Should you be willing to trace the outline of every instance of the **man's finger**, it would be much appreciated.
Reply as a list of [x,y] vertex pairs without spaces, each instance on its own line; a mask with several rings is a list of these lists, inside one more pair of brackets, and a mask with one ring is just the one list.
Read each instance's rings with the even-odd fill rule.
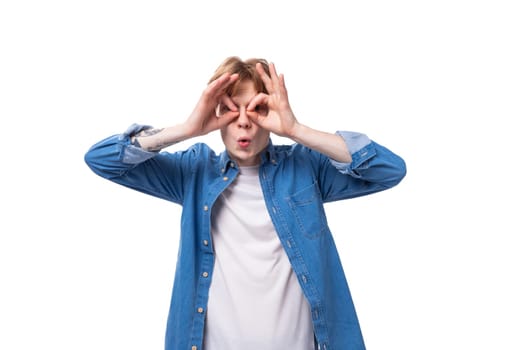
[[268,95],[267,95],[263,93],[260,93],[258,94],[252,98],[246,108],[247,110],[252,112],[255,111],[256,107],[260,105],[266,105],[268,102]]
[[274,90],[271,78],[268,75],[264,69],[261,63],[257,63],[256,65],[256,69],[264,84],[268,92],[268,93],[272,93]]

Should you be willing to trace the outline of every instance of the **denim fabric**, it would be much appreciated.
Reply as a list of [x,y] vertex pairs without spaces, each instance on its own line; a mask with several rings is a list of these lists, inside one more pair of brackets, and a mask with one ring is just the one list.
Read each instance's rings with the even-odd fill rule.
[[[317,152],[298,144],[274,146],[271,142],[262,154],[259,174],[266,207],[304,293],[311,307],[311,314],[318,350],[363,350],[365,346],[351,296],[335,244],[326,219],[323,203],[366,195],[393,187],[401,181],[406,172],[405,163],[400,157],[358,132],[337,132],[345,141],[353,161],[349,164],[336,162]],[[165,350],[198,350],[202,348],[204,327],[209,288],[213,277],[214,252],[210,226],[210,216],[214,203],[223,190],[233,182],[239,171],[235,162],[231,160],[226,152],[217,155],[206,144],[198,143],[183,151],[154,153],[144,151],[130,144],[130,136],[147,127],[134,124],[125,133],[112,136],[92,146],[85,156],[85,161],[96,174],[122,185],[182,205],[179,251],[166,332]]]

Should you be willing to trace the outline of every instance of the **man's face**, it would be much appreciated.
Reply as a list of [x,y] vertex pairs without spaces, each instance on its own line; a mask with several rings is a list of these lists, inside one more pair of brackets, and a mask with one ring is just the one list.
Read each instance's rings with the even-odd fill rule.
[[[231,96],[232,100],[238,108],[239,112],[239,116],[227,125],[221,128],[221,136],[226,149],[232,160],[236,161],[239,166],[251,166],[259,164],[260,160],[260,154],[266,147],[269,141],[269,132],[261,128],[250,119],[246,113],[246,108],[253,97],[257,95],[254,85],[251,81],[245,81],[240,83],[239,89],[235,95]],[[218,108],[224,108],[223,105]]]

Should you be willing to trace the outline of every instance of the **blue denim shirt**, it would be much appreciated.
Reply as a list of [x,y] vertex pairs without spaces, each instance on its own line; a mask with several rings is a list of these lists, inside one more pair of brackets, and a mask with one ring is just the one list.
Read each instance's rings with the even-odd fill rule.
[[[366,135],[353,132],[337,132],[345,141],[352,158],[349,164],[336,162],[313,150],[298,144],[275,146],[270,142],[261,156],[259,175],[267,209],[283,247],[311,308],[311,316],[318,348],[324,350],[364,350],[365,346],[351,296],[334,241],[328,226],[323,203],[366,195],[393,187],[401,181],[406,172],[405,163],[401,158],[384,147],[370,140]],[[130,144],[130,136],[148,127],[134,124],[125,133],[112,136],[92,146],[85,156],[85,161],[96,174],[127,187],[182,205],[179,251],[166,332],[165,350],[198,350],[202,349],[206,310],[210,285],[213,277],[214,256],[210,217],[211,211],[217,198],[234,180],[238,174],[238,167],[225,151],[218,155],[205,144],[198,143],[183,151],[154,153],[145,151]]]

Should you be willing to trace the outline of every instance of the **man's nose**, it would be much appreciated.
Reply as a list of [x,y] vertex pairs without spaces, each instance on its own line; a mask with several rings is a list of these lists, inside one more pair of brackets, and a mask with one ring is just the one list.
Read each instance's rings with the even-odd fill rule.
[[246,110],[245,108],[241,108],[239,115],[239,116],[237,119],[237,123],[239,128],[250,128],[252,124],[252,123],[246,112]]

